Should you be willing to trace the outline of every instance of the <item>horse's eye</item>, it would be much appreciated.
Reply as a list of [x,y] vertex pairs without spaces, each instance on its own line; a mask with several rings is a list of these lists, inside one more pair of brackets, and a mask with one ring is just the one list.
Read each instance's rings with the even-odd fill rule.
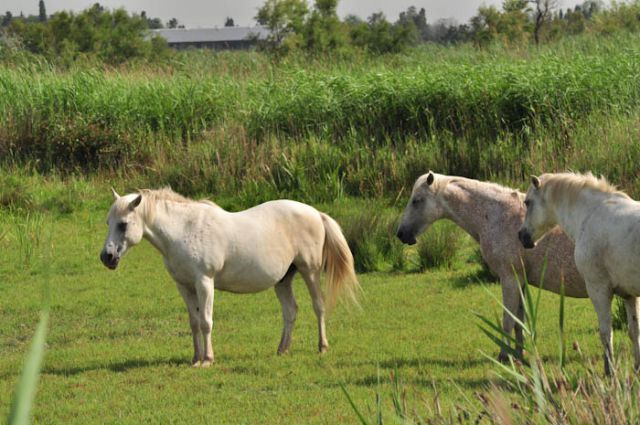
[[526,200],[525,199],[524,204],[527,208],[531,205],[531,201],[530,200]]
[[127,223],[125,222],[119,222],[117,226],[118,231],[122,233],[125,233],[127,229]]
[[415,206],[419,204],[422,200],[423,199],[418,198],[414,198],[412,201],[412,205]]

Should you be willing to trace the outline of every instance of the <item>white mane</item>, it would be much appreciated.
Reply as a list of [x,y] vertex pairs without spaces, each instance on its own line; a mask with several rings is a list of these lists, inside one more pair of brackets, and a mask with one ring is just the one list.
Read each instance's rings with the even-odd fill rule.
[[611,184],[603,177],[596,177],[590,172],[585,174],[566,172],[567,173],[548,174],[544,174],[540,177],[541,187],[548,198],[551,202],[559,201],[563,199],[575,200],[582,190],[589,189],[600,192],[628,198],[630,197],[624,192],[619,190]]
[[154,190],[150,189],[141,189],[137,191],[143,197],[143,201],[140,206],[140,213],[143,219],[147,222],[152,222],[155,216],[157,205],[162,202],[189,203],[204,203],[215,207],[220,208],[217,204],[209,200],[202,200],[196,201],[183,196],[175,192],[170,187],[166,187]]

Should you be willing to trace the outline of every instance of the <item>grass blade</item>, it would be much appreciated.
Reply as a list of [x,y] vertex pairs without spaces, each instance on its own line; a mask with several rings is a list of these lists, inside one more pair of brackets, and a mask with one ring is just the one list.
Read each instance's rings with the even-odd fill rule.
[[348,391],[343,383],[340,383],[340,386],[343,392],[347,398],[351,407],[356,414],[359,420],[362,425],[370,425],[358,409],[356,405]]
[[42,361],[45,349],[45,344],[49,315],[48,309],[42,312],[41,317],[33,338],[30,349],[24,364],[23,371],[19,379],[13,399],[8,421],[9,425],[21,425],[30,423],[30,418],[31,410],[36,391]]
[[560,369],[564,370],[566,359],[566,341],[564,329],[564,324],[565,320],[564,316],[565,302],[565,291],[564,280],[561,278],[560,297],[559,320],[559,336],[560,340],[559,342],[560,348],[559,359]]

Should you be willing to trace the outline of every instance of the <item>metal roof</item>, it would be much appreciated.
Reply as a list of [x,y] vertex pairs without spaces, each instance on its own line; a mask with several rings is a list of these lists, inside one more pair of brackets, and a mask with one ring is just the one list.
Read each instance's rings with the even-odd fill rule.
[[184,29],[162,29],[152,30],[153,33],[157,34],[166,39],[168,43],[184,43],[207,42],[218,42],[239,41],[248,39],[250,35],[258,35],[258,39],[263,39],[271,32],[266,28],[257,25],[256,27],[232,27],[210,28]]

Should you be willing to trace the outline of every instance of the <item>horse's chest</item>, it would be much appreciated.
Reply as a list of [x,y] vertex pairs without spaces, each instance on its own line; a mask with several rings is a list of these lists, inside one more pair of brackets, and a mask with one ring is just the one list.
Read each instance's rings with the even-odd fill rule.
[[194,283],[196,279],[198,274],[193,266],[187,267],[185,262],[178,261],[177,262],[175,258],[170,260],[165,258],[165,266],[169,273],[175,281],[188,286]]

